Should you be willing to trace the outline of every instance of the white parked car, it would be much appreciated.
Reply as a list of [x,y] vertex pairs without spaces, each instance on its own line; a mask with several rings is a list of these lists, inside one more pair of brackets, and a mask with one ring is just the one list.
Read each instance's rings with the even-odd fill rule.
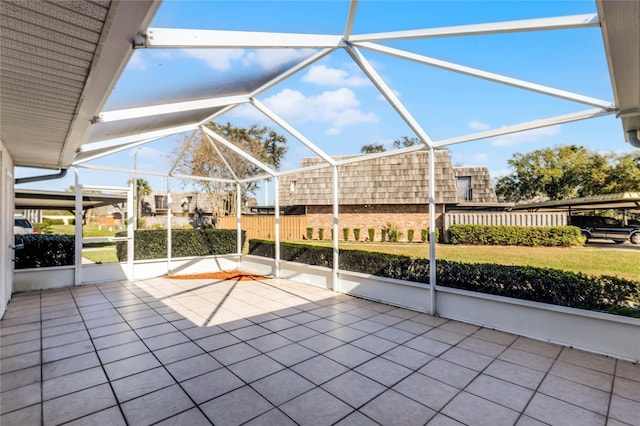
[[14,235],[21,234],[32,234],[37,233],[37,231],[26,217],[22,216],[14,216]]

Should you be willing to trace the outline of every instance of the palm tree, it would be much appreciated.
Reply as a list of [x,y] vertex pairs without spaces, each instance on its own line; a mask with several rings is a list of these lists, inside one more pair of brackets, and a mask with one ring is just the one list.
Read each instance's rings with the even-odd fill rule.
[[[136,196],[138,201],[135,221],[136,226],[143,210],[143,201],[144,196],[150,195],[152,192],[152,188],[147,180],[140,178],[136,178]],[[128,182],[129,186],[131,183],[131,179]]]

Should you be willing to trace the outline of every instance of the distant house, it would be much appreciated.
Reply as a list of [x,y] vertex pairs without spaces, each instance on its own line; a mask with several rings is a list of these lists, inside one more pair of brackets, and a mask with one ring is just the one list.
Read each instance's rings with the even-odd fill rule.
[[[429,219],[428,210],[428,152],[420,151],[358,162],[340,167],[339,180],[339,196],[340,228],[362,228],[363,239],[367,234],[366,229],[373,227],[376,231],[376,240],[380,238],[382,228],[390,224],[397,227],[406,236],[407,229],[415,229],[415,240],[419,239],[421,229],[428,228]],[[465,206],[496,205],[497,199],[488,170],[484,167],[452,167],[448,150],[436,150],[435,155],[435,194],[437,226],[442,230],[441,214],[450,208],[460,208]],[[302,205],[306,207],[307,226],[315,228],[325,228],[326,232],[332,227],[333,192],[332,169],[329,167],[282,176],[279,188],[281,205]],[[322,164],[323,160],[319,158],[303,158],[301,168]],[[348,157],[333,157],[340,160]]]

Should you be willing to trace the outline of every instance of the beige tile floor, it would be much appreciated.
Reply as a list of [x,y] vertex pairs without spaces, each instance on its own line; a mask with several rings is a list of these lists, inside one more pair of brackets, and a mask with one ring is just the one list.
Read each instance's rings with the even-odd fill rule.
[[450,320],[380,304],[289,281],[272,279],[252,282],[156,279],[133,282],[113,283],[14,295],[1,324],[1,425],[208,425],[376,425],[640,425],[640,366],[634,364]]

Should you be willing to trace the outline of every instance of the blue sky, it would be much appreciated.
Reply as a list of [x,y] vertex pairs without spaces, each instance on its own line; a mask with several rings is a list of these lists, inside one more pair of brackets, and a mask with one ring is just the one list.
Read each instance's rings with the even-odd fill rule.
[[[344,51],[338,50],[259,96],[260,100],[279,114],[309,139],[331,155],[355,154],[365,144],[380,143],[390,148],[394,139],[414,135]],[[364,54],[432,139],[438,140],[537,119],[590,109],[583,105],[513,88],[363,50]],[[385,42],[388,46],[614,102],[599,28]],[[149,102],[174,101],[215,92],[256,75],[268,75],[284,62],[298,60],[312,52],[301,50],[150,50],[137,50],[105,106],[105,110],[136,106]],[[350,3],[342,1],[223,1],[164,1],[152,23],[153,27],[293,32],[342,34]],[[493,1],[361,1],[354,21],[353,34],[591,13],[596,11],[594,1]],[[508,173],[507,161],[513,154],[561,144],[576,144],[604,152],[631,152],[630,144],[625,144],[620,122],[613,116],[600,118],[453,146],[449,149],[454,163],[471,166],[487,166],[494,177]],[[289,151],[282,165],[283,170],[297,168],[302,157],[311,155],[309,150],[249,106],[241,106],[217,120],[243,126],[255,123],[269,126],[289,137]],[[137,151],[137,166],[143,170],[166,170],[172,161],[171,154],[182,135],[157,141]],[[92,163],[133,168],[133,149]],[[81,170],[82,182],[94,184],[104,183],[104,176],[92,171]],[[48,189],[62,189],[74,183],[71,178],[36,185]],[[122,174],[109,174],[111,184],[124,185],[129,177]],[[155,189],[164,189],[164,182],[154,176],[144,176]]]

